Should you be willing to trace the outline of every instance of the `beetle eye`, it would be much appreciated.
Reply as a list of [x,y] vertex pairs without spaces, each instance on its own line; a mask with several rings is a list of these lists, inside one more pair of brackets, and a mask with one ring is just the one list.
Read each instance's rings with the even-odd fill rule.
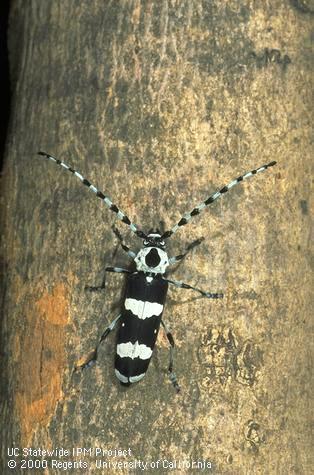
[[144,245],[148,245],[149,243],[149,241],[145,240],[143,242]]
[[164,241],[160,241],[160,244],[161,246],[165,246],[165,242]]

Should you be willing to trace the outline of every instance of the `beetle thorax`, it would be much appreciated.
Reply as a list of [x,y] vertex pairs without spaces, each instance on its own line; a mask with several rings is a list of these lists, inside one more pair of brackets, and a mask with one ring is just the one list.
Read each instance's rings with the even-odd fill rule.
[[169,265],[168,255],[165,251],[157,247],[144,247],[139,251],[134,260],[136,265],[137,270],[147,273],[158,274],[165,274],[166,269]]

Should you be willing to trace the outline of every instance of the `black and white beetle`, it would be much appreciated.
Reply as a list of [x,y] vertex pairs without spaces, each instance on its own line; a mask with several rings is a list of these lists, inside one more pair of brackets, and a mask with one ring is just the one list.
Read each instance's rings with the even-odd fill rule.
[[115,373],[120,382],[125,385],[140,381],[145,375],[150,361],[157,337],[160,325],[164,327],[170,348],[169,377],[176,390],[180,390],[175,373],[173,371],[173,360],[174,340],[163,321],[162,316],[169,284],[182,288],[195,290],[205,297],[215,299],[222,298],[224,294],[206,292],[182,282],[168,279],[164,277],[167,267],[183,259],[190,250],[202,241],[198,240],[189,245],[183,254],[175,256],[169,258],[165,249],[165,241],[181,227],[188,223],[193,216],[197,215],[206,207],[237,184],[246,179],[275,165],[275,161],[244,174],[223,187],[197,206],[190,212],[185,214],[175,226],[162,234],[157,230],[152,230],[147,234],[142,231],[106,196],[79,173],[63,162],[44,152],[38,152],[38,154],[44,156],[72,173],[104,202],[130,230],[143,240],[143,248],[137,253],[133,252],[129,247],[125,245],[119,231],[115,231],[122,248],[135,263],[136,268],[135,272],[117,267],[107,267],[105,271],[127,274],[126,290],[122,310],[116,319],[106,328],[90,358],[77,369],[83,369],[93,365],[96,361],[99,346],[119,322],[115,364]]

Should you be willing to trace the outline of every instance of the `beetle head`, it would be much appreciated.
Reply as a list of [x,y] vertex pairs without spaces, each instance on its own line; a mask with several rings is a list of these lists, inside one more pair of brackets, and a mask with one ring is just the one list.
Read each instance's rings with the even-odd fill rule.
[[143,241],[143,246],[146,247],[154,247],[162,249],[165,249],[165,242],[162,238],[159,230],[153,231],[155,230],[151,229],[148,234]]

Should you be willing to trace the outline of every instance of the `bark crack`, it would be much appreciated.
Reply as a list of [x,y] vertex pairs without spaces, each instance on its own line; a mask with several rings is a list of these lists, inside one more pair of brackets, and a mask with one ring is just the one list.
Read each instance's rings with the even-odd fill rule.
[[43,374],[42,376],[43,370],[43,363],[44,343],[44,332],[43,325],[41,322],[40,331],[41,340],[40,343],[40,358],[39,375],[40,393],[41,399],[43,396]]

